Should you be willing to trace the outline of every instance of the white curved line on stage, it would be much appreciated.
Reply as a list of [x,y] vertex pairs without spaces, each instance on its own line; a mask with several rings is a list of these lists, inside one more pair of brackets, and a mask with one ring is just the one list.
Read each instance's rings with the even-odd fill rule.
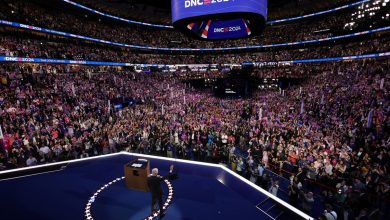
[[[86,203],[85,212],[85,219],[88,220],[94,220],[91,211],[92,206],[96,199],[102,191],[106,189],[113,184],[120,181],[125,179],[125,177],[124,176],[115,179],[111,181],[104,185],[93,194],[89,199],[87,205]],[[164,203],[162,209],[165,210],[171,205],[173,198],[173,194],[174,192],[172,184],[168,180],[164,180],[164,181],[167,185],[168,189],[168,194],[167,198]],[[143,219],[145,220],[152,220],[160,215],[160,210],[157,211],[148,216]]]

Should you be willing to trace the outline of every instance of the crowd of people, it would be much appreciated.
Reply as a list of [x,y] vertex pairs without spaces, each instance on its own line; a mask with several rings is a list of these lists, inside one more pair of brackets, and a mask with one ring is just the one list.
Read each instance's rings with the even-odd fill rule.
[[[326,10],[331,8],[335,8],[341,6],[346,5],[346,4],[355,2],[357,1],[351,0],[335,0],[320,2],[313,2],[309,0],[298,0],[294,1],[290,1],[292,2],[286,6],[288,7],[281,7],[275,8],[275,10],[269,12],[270,21],[271,20],[282,19],[288,17],[302,16],[311,13]],[[83,0],[81,1],[85,1],[87,0]]]
[[239,64],[243,62],[278,61],[284,61],[302,59],[308,59],[357,55],[381,52],[386,52],[390,46],[389,33],[379,34],[358,42],[342,43],[343,44],[317,46],[313,47],[292,49],[280,49],[276,48],[268,51],[247,53],[231,54],[221,54],[217,56],[210,54],[145,54],[140,53],[136,51],[124,48],[112,47],[108,47],[100,44],[81,42],[73,39],[66,39],[59,37],[52,37],[6,28],[0,29],[0,38],[2,43],[0,46],[0,55],[7,56],[35,58],[51,58],[77,60],[112,61],[117,62],[140,63],[173,64],[206,64],[204,63],[223,64],[232,63]]
[[[150,6],[146,4],[141,4],[134,2],[121,2],[103,1],[84,0],[80,1],[73,1],[75,2],[108,14],[115,15],[124,18],[132,20],[146,22],[155,24],[172,25],[171,16],[170,10],[164,7],[164,8]],[[132,13],[128,14],[130,10]]]
[[[300,41],[312,39],[319,39],[335,35],[351,32],[351,30],[345,30],[344,25],[350,21],[353,9],[347,10],[340,13],[324,15],[314,19],[307,19],[295,23],[272,26],[267,27],[262,35],[254,38],[222,41],[201,41],[190,38],[179,32],[174,30],[167,30],[130,25],[126,23],[118,22],[101,17],[91,16],[61,9],[56,8],[55,5],[17,0],[13,0],[0,6],[0,16],[2,19],[19,22],[30,25],[34,25],[87,36],[111,41],[139,45],[166,47],[214,48],[218,47],[243,46]],[[372,28],[383,25],[372,21],[370,16],[367,21]]]
[[[73,2],[75,2],[103,12],[119,16],[124,18],[137,20],[141,20],[147,22],[152,22],[160,24],[171,25],[170,16],[171,16],[169,11],[162,15],[161,13],[157,16],[153,16],[145,17],[138,14],[145,6],[146,5],[142,5],[134,3],[133,4],[127,3],[107,1],[82,0],[78,0]],[[344,5],[351,2],[356,2],[353,0],[332,0],[320,2],[315,2],[313,6],[313,1],[307,0],[294,0],[296,1],[291,1],[291,3],[284,7],[279,7],[268,10],[268,16],[269,20],[281,19],[283,18],[302,15],[330,8],[334,8],[338,6]],[[129,15],[129,11],[135,11],[137,14],[133,14]]]
[[[192,73],[188,68],[158,72],[148,68],[148,73],[128,67],[118,67],[8,63],[0,65],[0,170],[9,169],[125,151],[225,164],[234,171],[278,196],[282,185],[265,171],[272,171],[289,179],[288,196],[291,204],[321,219],[333,220],[340,219],[384,219],[389,215],[390,185],[389,167],[390,163],[390,66],[388,58],[369,60],[299,64],[292,63],[259,65],[248,71],[252,78],[296,80],[290,85],[279,85],[280,89],[256,90],[252,96],[244,99],[215,97],[211,88],[194,86],[193,81],[227,77],[230,70],[221,64],[238,64],[248,61],[277,61],[357,55],[389,51],[390,46],[389,33],[373,34],[362,40],[323,44],[319,46],[270,49],[250,53],[224,54],[148,54],[138,51],[1,26],[0,31],[0,56],[165,64],[180,64],[219,63],[215,68]],[[97,16],[79,15],[32,1],[8,0],[0,6],[0,18],[119,42],[152,46],[175,47],[219,47],[275,43],[323,38],[336,33],[345,33],[344,25],[350,18],[351,9],[339,14],[330,14],[318,19],[268,27],[261,37],[233,41],[207,42],[190,39],[176,31],[145,28],[106,20]],[[318,213],[312,210],[317,199],[325,203],[324,212]]]
[[[335,207],[338,215],[348,214],[352,218],[365,219],[376,206],[383,213],[387,213],[385,205],[389,198],[389,175],[388,170],[390,153],[389,118],[389,82],[390,76],[388,60],[339,63],[309,64],[299,67],[310,71],[302,85],[287,88],[282,94],[278,91],[259,91],[250,99],[222,99],[214,97],[208,89],[197,89],[168,73],[145,74],[132,72],[126,69],[108,68],[101,69],[88,67],[5,64],[1,65],[0,122],[2,134],[0,162],[3,169],[7,169],[110,153],[121,150],[227,164],[232,169],[249,178],[260,177],[260,168],[279,170],[288,164],[292,175],[291,200],[296,201],[294,192],[310,186],[313,181],[328,187],[324,195],[325,200]],[[313,193],[297,194],[300,202],[304,197],[305,203],[295,205],[310,213],[310,198]],[[122,109],[116,109],[115,100],[126,100],[131,96],[136,104]],[[270,68],[257,70],[268,72]],[[282,72],[284,68],[274,68]]]

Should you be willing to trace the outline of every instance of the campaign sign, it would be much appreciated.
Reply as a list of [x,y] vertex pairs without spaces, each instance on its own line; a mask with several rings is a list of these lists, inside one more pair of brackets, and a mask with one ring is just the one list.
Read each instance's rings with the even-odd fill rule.
[[207,38],[210,39],[215,39],[234,38],[240,38],[248,36],[252,35],[251,34],[251,32],[248,26],[248,25],[244,19],[235,19],[233,20],[222,20],[224,21],[218,20],[214,21],[211,23],[207,33]]

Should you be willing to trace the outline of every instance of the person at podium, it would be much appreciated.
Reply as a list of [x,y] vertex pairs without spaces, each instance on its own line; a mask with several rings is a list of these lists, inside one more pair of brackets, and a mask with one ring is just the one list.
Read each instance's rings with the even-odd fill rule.
[[152,174],[148,177],[147,182],[149,188],[152,196],[152,202],[151,209],[152,215],[155,210],[156,212],[155,207],[156,203],[158,203],[160,211],[160,218],[162,218],[165,214],[163,210],[163,201],[162,199],[163,191],[160,183],[166,179],[172,179],[173,175],[177,175],[175,174],[174,173],[174,167],[172,164],[170,167],[169,174],[163,177],[159,175],[158,174],[158,168],[153,168],[152,170]]

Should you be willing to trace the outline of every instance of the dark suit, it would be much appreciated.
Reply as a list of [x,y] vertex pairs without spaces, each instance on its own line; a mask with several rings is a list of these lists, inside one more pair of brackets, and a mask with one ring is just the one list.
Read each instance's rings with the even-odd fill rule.
[[153,214],[154,208],[154,207],[158,202],[160,211],[160,215],[163,215],[163,203],[162,199],[163,191],[160,183],[166,179],[170,180],[174,180],[178,178],[177,172],[173,165],[170,169],[169,173],[165,176],[164,177],[160,176],[149,176],[147,180],[147,183],[152,196],[152,205],[151,209]]
[[167,177],[155,176],[151,176],[147,178],[147,183],[152,196],[152,205],[151,209],[153,214],[155,204],[158,202],[161,215],[163,212],[162,207],[163,209],[163,203],[162,199],[163,191],[161,186],[161,182]]

